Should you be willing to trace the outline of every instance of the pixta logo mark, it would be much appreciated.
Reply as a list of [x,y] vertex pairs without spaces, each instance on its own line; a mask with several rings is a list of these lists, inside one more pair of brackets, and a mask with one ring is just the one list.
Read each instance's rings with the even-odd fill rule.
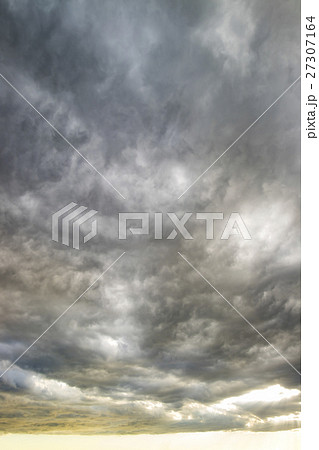
[[[99,212],[95,210],[90,210],[82,214],[88,208],[84,206],[78,206],[76,203],[72,202],[59,210],[52,215],[52,240],[60,243],[59,237],[61,237],[61,243],[67,246],[71,246],[75,249],[80,249],[80,227],[83,225],[95,216]],[[83,242],[85,243],[92,239],[97,233],[97,222],[95,218],[91,223],[91,231],[86,234],[83,238]],[[70,234],[71,236],[71,245],[70,242]]]

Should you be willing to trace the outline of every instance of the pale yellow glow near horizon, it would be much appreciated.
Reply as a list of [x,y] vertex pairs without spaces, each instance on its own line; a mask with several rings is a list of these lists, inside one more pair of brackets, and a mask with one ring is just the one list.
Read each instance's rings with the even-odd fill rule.
[[0,446],[1,450],[79,450],[154,450],[210,450],[214,448],[217,450],[230,450],[234,449],[239,450],[274,450],[300,450],[300,430],[292,431],[268,432],[253,433],[245,432],[221,432],[187,433],[156,435],[114,436],[94,436],[20,435],[10,435],[0,436]]

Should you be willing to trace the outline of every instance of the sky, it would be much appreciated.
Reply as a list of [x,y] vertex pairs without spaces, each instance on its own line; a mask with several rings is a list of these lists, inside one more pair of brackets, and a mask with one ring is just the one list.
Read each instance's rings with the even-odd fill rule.
[[[4,79],[0,79],[0,176],[1,213],[0,370],[4,371],[75,300],[122,254],[126,253],[78,301],[0,380],[0,434],[42,435],[162,435],[176,433],[233,432],[242,443],[248,431],[279,442],[296,438],[300,422],[300,167],[300,86],[298,82],[181,197],[182,193],[299,77],[300,1],[225,0],[75,1],[2,1],[0,6],[0,72],[94,167],[90,165],[38,115]],[[98,235],[76,250],[51,240],[51,215],[71,202],[97,211]],[[187,226],[194,239],[165,239],[175,226],[165,216],[163,241],[154,239],[153,212],[194,213]],[[129,235],[127,240],[118,240],[118,216],[119,212],[151,212],[151,230],[149,236]],[[226,240],[220,239],[231,212],[239,212],[252,237],[249,241],[236,234]],[[224,219],[216,221],[214,239],[205,240],[205,224],[193,218],[197,212],[223,212]],[[126,198],[115,191],[105,178]]]

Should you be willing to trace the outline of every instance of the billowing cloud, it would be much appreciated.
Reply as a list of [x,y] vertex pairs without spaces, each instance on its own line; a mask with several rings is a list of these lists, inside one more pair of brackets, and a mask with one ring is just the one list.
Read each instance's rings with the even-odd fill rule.
[[[299,75],[299,1],[221,1],[83,1],[28,3],[6,0],[0,4],[1,73],[126,197],[125,201],[1,79],[0,91],[2,232],[0,326],[1,367],[3,371],[125,250],[125,255],[1,379],[1,432],[159,433],[183,431],[234,430],[270,431],[298,428],[300,376],[177,254],[178,250],[229,300],[290,363],[300,371],[299,226],[300,217],[299,88],[297,84],[180,199],[177,198]],[[118,239],[117,220],[119,211],[171,212],[223,212],[224,219],[216,222],[214,240],[206,241],[204,222],[191,219],[189,223],[194,239],[155,240],[153,230],[150,236],[130,236],[126,242]],[[51,240],[51,215],[71,201],[98,211],[98,235],[76,251]],[[240,212],[251,235],[251,241],[235,235],[224,241],[220,237],[231,212]],[[173,228],[165,221],[165,238]]]

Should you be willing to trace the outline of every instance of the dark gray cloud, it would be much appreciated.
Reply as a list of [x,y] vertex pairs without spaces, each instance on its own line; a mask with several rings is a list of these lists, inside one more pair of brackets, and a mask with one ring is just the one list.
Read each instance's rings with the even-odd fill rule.
[[[0,380],[2,402],[0,428],[2,432],[158,433],[177,431],[236,430],[269,431],[298,427],[300,377],[237,313],[178,256],[178,250],[299,370],[300,366],[300,310],[299,225],[300,203],[299,86],[295,85],[271,110],[178,201],[177,197],[299,76],[299,1],[175,1],[68,1],[27,2],[3,1],[0,7],[1,73],[17,87],[126,197],[125,201],[88,165],[4,82],[0,79],[1,175],[1,213],[2,250],[1,255],[0,350],[3,370],[124,251],[126,255]],[[152,237],[132,236],[126,241],[117,240],[117,214],[122,211],[224,212],[225,220],[216,225],[215,240],[204,240],[204,225],[190,221],[195,240],[155,241]],[[72,201],[99,211],[99,234],[78,252],[51,241],[51,214]],[[233,236],[227,241],[219,240],[227,219],[232,211],[240,211],[253,240]]]

